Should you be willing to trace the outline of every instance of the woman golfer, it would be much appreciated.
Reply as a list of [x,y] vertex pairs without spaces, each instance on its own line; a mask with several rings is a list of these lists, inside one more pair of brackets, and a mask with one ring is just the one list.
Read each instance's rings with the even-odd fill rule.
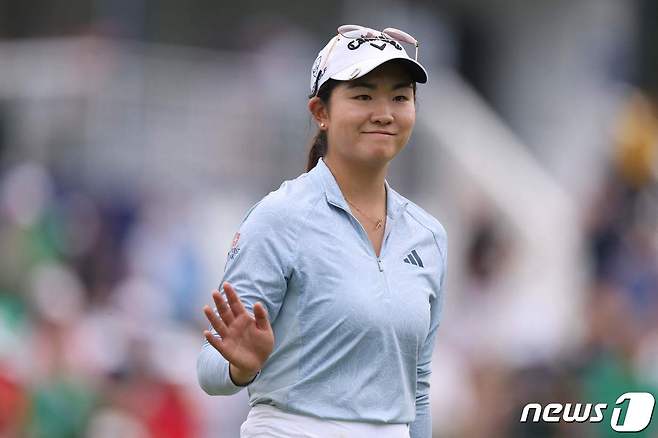
[[[320,53],[312,68],[309,110],[320,128],[309,155],[307,173],[286,182],[251,208],[244,218],[229,253],[222,284],[225,298],[217,291],[212,292],[217,312],[205,305],[204,312],[211,325],[197,363],[199,384],[210,395],[231,395],[248,386],[251,410],[241,429],[241,437],[325,437],[428,438],[432,435],[429,393],[432,352],[441,314],[446,268],[446,232],[435,218],[393,190],[385,179],[389,164],[407,143],[414,127],[416,83],[425,83],[428,75],[417,60],[418,44],[410,35],[395,29],[378,31],[360,26],[342,26]],[[410,59],[401,43],[415,44],[416,56]]]

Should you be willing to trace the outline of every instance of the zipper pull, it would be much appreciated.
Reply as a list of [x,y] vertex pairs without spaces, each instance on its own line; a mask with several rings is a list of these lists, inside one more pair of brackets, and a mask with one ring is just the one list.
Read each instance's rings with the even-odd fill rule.
[[382,272],[384,271],[381,260],[378,258],[377,257],[378,268],[379,266],[379,271]]

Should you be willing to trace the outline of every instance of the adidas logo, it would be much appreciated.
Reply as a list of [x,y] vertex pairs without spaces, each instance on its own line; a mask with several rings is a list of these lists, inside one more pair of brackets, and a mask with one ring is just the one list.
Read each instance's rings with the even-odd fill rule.
[[423,263],[421,259],[415,249],[403,260],[406,263],[412,264],[420,267],[424,267]]

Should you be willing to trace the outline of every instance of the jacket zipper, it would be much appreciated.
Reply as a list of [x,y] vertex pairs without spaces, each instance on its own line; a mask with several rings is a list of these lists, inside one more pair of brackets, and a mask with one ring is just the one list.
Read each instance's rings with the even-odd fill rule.
[[384,283],[386,294],[390,295],[389,287],[388,282],[381,258],[387,236],[385,231],[385,233],[382,240],[382,244],[379,257],[376,255],[374,247],[372,243],[369,238],[365,229],[358,219],[349,211],[339,205],[332,203],[334,205],[339,208],[343,210],[355,220],[359,225],[361,229],[363,235],[365,235],[366,240],[371,250],[373,255],[376,260],[379,272],[382,274],[382,278]]
[[386,294],[388,296],[390,296],[390,292],[389,287],[388,280],[382,264],[382,260],[379,258],[377,258],[377,262],[379,267],[380,274],[381,273],[385,288]]

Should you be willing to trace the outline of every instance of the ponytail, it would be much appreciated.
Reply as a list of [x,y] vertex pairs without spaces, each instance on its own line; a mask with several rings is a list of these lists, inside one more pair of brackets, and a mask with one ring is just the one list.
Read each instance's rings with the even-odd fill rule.
[[319,130],[316,134],[313,140],[310,148],[306,170],[307,172],[314,168],[317,164],[320,157],[324,157],[326,155],[328,147],[327,140],[327,134],[325,130]]
[[[328,139],[326,130],[319,129],[312,141],[308,156],[306,170],[307,172],[313,169],[317,164],[320,157],[324,157],[327,153],[328,149]],[[332,91],[340,82],[336,80],[329,79],[322,85],[318,91],[317,96],[322,102],[328,110],[329,104],[329,99]]]

